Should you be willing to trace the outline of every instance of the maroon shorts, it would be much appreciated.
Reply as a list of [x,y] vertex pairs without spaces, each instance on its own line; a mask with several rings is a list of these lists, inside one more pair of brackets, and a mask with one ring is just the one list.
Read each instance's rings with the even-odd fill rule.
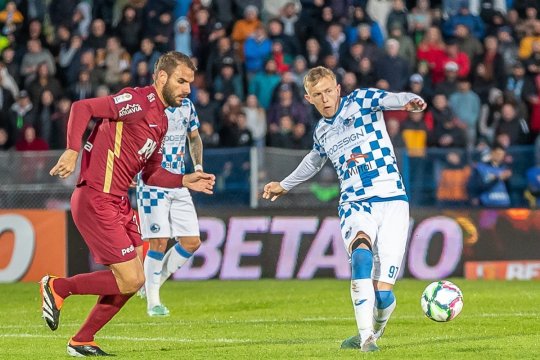
[[76,188],[71,198],[71,206],[72,216],[77,227],[89,248],[95,262],[101,264],[108,265],[120,263],[134,259],[137,255],[135,248],[143,244],[136,215],[132,209],[127,198],[104,193],[84,185]]

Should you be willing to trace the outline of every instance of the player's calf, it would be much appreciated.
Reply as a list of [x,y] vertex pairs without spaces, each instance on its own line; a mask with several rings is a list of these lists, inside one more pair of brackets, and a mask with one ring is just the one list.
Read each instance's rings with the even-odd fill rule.
[[367,340],[373,336],[373,309],[375,302],[375,298],[373,284],[371,279],[371,275],[373,264],[373,255],[371,251],[371,244],[368,238],[363,237],[355,239],[352,243],[354,247],[351,256],[352,277],[351,282],[351,297],[355,313],[356,322],[361,340],[362,346]]

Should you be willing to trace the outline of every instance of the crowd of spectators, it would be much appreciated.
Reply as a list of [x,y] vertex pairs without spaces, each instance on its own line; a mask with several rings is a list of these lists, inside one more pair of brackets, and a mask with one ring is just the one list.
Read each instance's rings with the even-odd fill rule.
[[201,120],[201,134],[205,147],[268,146],[295,149],[310,149],[313,126],[320,116],[304,99],[303,76],[312,66],[323,65],[335,71],[344,96],[359,87],[376,87],[393,91],[413,91],[428,100],[429,108],[423,113],[392,112],[386,114],[388,129],[396,147],[406,147],[411,157],[424,157],[428,148],[474,149],[484,145],[508,147],[533,144],[540,130],[540,0],[150,0],[0,0],[0,150],[39,150],[64,148],[67,117],[72,101],[115,93],[125,86],[143,86],[151,84],[153,66],[161,53],[174,49],[192,56],[198,68],[191,96]]
[[[192,56],[199,68],[191,95],[203,123],[201,130],[206,147],[260,145],[298,149],[309,149],[312,128],[319,116],[303,99],[302,79],[308,68],[323,64],[336,72],[344,95],[357,88],[373,86],[394,91],[412,91],[424,97],[431,106],[424,114],[397,113],[386,115],[396,135],[396,145],[407,147],[412,154],[423,154],[428,147],[471,148],[482,142],[506,146],[531,144],[540,130],[540,21],[538,17],[539,2],[533,0],[419,1],[305,0],[122,0],[54,0],[0,1],[1,54],[0,73],[0,137],[2,149],[64,148],[66,118],[71,101],[113,93],[126,86],[143,86],[151,83],[153,66],[161,53],[174,49]],[[34,127],[36,146],[29,143],[24,133],[28,127]]]

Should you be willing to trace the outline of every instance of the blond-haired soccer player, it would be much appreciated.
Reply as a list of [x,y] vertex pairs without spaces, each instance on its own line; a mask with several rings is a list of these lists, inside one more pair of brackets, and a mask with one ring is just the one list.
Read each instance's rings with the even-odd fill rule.
[[359,335],[345,340],[341,347],[360,347],[362,351],[378,351],[376,341],[382,334],[396,303],[392,290],[400,269],[405,250],[409,224],[409,205],[402,178],[398,170],[393,148],[384,123],[383,110],[423,111],[426,107],[424,100],[413,93],[392,93],[372,88],[356,90],[346,97],[340,98],[340,88],[332,71],[323,67],[317,67],[310,70],[304,77],[305,97],[324,117],[318,121],[314,134],[314,146],[294,171],[281,182],[271,182],[264,186],[263,198],[273,201],[285,194],[295,186],[313,177],[322,167],[327,159],[331,161],[340,180],[341,193],[339,207],[342,236],[351,261],[351,294]]

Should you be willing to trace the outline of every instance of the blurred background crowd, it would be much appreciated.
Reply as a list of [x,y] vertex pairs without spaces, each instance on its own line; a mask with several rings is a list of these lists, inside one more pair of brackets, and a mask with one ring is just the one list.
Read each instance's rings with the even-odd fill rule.
[[[72,101],[115,93],[125,86],[145,86],[152,83],[152,69],[160,54],[172,49],[191,55],[198,68],[191,95],[201,122],[201,135],[206,148],[264,146],[292,149],[311,149],[312,130],[320,115],[304,100],[303,77],[309,68],[322,64],[335,72],[344,96],[359,87],[376,87],[395,92],[412,91],[427,100],[429,108],[421,113],[389,112],[385,114],[388,131],[396,148],[406,149],[412,190],[428,178],[435,184],[434,197],[441,203],[483,202],[482,193],[498,184],[506,189],[519,168],[518,192],[508,198],[535,203],[540,183],[540,136],[540,0],[136,0],[28,0],[0,1],[0,150],[33,151],[64,148],[67,117]],[[529,161],[517,168],[513,165],[519,157],[506,152],[524,146],[531,150],[523,153]],[[435,200],[416,196],[415,201],[421,205]],[[476,164],[485,164],[492,169],[484,175]],[[493,153],[499,150],[504,153],[500,161],[494,161]],[[472,173],[486,181],[470,181]]]

